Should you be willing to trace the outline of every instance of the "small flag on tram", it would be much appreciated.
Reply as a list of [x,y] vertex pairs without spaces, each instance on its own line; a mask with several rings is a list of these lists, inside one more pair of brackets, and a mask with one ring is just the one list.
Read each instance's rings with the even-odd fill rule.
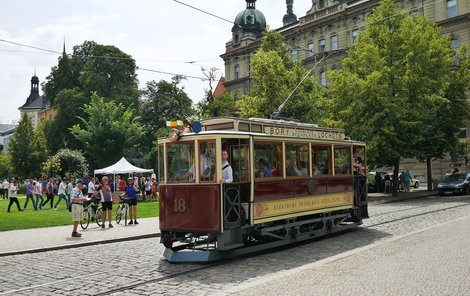
[[179,131],[184,131],[185,128],[182,120],[178,120],[174,121],[166,121],[166,130],[169,131],[173,129],[175,129]]

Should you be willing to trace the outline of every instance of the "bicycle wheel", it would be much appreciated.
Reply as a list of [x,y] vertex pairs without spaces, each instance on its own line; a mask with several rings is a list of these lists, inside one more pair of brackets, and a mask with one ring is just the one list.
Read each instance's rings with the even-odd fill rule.
[[88,210],[88,208],[85,208],[83,211],[83,216],[81,221],[80,222],[81,227],[84,231],[88,227],[91,219],[91,214]]
[[121,206],[120,204],[117,208],[115,218],[117,224],[119,224],[121,220],[123,215]]
[[100,226],[102,225],[102,216],[103,210],[102,212],[102,207],[100,206],[96,211],[95,218],[97,225]]

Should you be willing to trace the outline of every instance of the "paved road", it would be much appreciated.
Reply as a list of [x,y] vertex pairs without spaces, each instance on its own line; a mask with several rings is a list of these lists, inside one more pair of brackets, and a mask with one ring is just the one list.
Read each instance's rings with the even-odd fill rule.
[[469,275],[469,253],[470,237],[467,225],[470,221],[470,196],[458,197],[435,197],[390,203],[377,203],[370,206],[370,218],[358,230],[275,251],[216,264],[170,264],[162,258],[163,249],[157,238],[98,245],[71,249],[3,257],[0,275],[0,294],[19,295],[159,295],[260,295],[337,295],[341,293],[369,295],[464,295],[470,290]]

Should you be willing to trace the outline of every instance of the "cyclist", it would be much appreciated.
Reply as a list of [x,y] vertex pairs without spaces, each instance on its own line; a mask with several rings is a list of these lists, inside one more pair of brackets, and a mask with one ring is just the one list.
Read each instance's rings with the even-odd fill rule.
[[129,209],[130,222],[128,224],[130,225],[135,224],[139,224],[136,219],[137,193],[139,190],[132,177],[128,177],[128,182],[125,188],[125,191],[122,195],[122,197],[127,196],[128,199]]

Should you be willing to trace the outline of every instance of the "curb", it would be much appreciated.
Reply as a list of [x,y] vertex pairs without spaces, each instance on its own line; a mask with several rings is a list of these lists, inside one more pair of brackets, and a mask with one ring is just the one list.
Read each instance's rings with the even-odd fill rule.
[[118,238],[111,239],[90,241],[81,243],[70,244],[66,245],[59,245],[50,247],[46,247],[33,249],[0,253],[0,258],[3,257],[17,255],[38,253],[59,250],[68,249],[88,246],[102,244],[107,244],[111,243],[143,239],[159,237],[161,236],[161,233],[156,233],[152,234],[148,234]]
[[410,195],[406,196],[398,196],[394,197],[394,196],[373,197],[369,197],[368,200],[369,202],[380,203],[384,204],[406,200],[424,198],[432,196],[437,196],[438,194],[437,192],[431,191],[432,192],[427,191],[427,193],[423,194]]

